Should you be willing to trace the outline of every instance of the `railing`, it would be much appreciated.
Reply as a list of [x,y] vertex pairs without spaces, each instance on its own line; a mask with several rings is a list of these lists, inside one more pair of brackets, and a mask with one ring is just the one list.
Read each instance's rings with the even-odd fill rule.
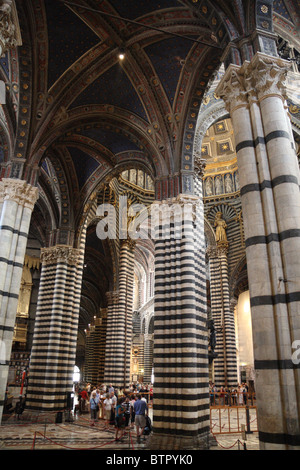
[[210,407],[210,427],[212,434],[234,434],[238,433],[245,432],[249,434],[254,432],[258,432],[257,421],[257,410],[255,406],[253,407],[244,406],[236,407],[225,407]]
[[254,393],[240,392],[210,392],[210,427],[213,434],[225,434],[245,432],[248,433],[257,432],[257,419],[256,398]]
[[241,392],[210,392],[210,405],[213,406],[256,406],[256,398],[255,393]]

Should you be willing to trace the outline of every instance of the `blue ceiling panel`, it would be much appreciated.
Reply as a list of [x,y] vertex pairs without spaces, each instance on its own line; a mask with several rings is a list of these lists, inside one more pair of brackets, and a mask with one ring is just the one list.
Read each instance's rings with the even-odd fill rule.
[[45,0],[46,13],[49,38],[49,56],[48,79],[48,88],[50,88],[59,77],[79,58],[93,46],[100,42],[99,37],[74,13],[61,2],[55,2],[55,9],[53,6],[53,0]]

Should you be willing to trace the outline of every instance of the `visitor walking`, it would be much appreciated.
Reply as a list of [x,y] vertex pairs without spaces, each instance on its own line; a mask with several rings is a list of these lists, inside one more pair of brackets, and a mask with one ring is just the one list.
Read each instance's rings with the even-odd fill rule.
[[[142,398],[140,394],[137,394],[137,399],[134,404],[135,420],[136,430],[137,436],[137,440],[138,444],[140,442],[140,438],[143,434],[144,429],[146,424],[146,419],[145,415],[148,411],[147,402],[141,399]],[[144,439],[145,441],[145,437],[144,435]]]
[[115,427],[116,431],[115,436],[115,440],[118,441],[124,436],[125,430],[125,408],[123,405],[123,399],[121,396],[118,400],[118,403],[116,407],[115,414]]
[[91,423],[92,426],[94,426],[96,421],[98,417],[99,407],[99,399],[97,396],[96,391],[93,391],[91,395],[90,402]]
[[109,429],[109,427],[111,416],[112,405],[112,401],[110,397],[109,393],[107,393],[106,397],[103,402],[104,412],[105,424],[105,428],[103,429]]

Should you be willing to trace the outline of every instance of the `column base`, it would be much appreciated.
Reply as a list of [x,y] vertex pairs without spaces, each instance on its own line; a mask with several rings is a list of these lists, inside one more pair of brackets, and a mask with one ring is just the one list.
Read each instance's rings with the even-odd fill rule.
[[191,450],[209,450],[210,444],[210,440],[209,433],[205,433],[197,436],[184,436],[168,434],[162,434],[153,432],[149,437],[147,441],[146,450],[175,450],[179,451],[184,450],[186,451]]

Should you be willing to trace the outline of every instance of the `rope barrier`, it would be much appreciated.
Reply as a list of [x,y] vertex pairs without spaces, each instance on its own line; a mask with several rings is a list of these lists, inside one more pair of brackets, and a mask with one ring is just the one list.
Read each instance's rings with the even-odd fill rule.
[[234,447],[236,444],[241,443],[243,445],[244,445],[238,438],[235,443],[232,445],[228,447],[226,447],[220,444],[217,439],[215,435],[212,432],[212,435],[219,446],[224,449],[228,450]]
[[116,441],[116,439],[114,439],[98,446],[94,446],[89,448],[82,448],[70,447],[63,444],[58,443],[47,437],[42,433],[37,431],[36,431],[34,435],[33,443],[31,449],[32,450],[34,450],[36,439],[36,435],[38,434],[42,436],[45,439],[49,441],[55,445],[63,447],[70,450],[92,450],[100,448],[112,443]]

